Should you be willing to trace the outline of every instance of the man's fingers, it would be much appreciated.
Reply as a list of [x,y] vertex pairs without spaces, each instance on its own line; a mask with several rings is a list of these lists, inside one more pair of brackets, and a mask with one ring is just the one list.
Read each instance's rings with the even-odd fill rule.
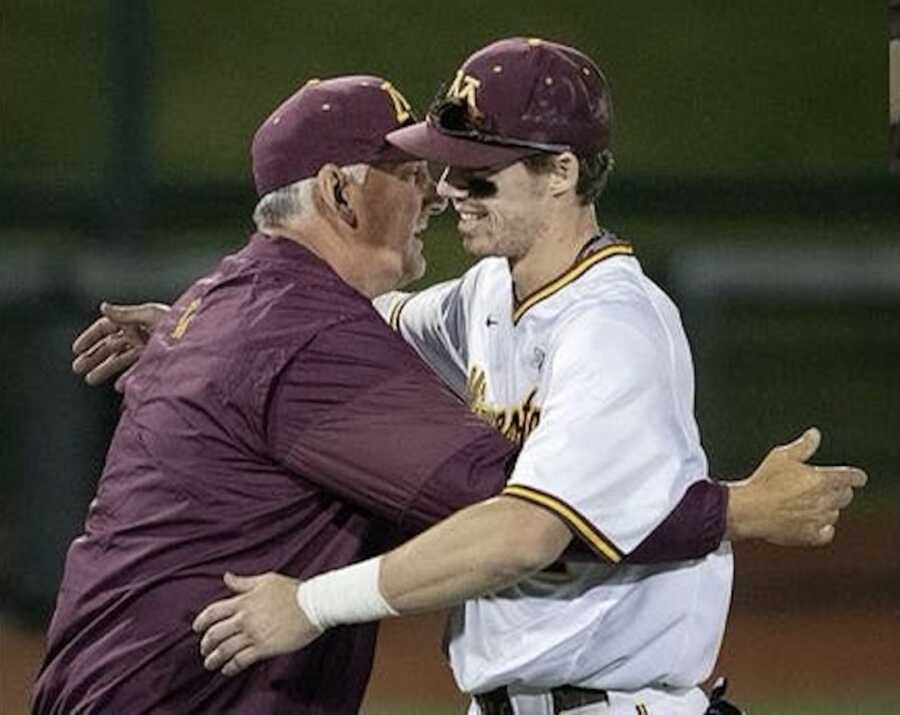
[[195,619],[192,627],[195,632],[199,633],[206,630],[215,623],[232,616],[237,612],[239,599],[237,598],[231,598],[214,602],[205,608]]
[[251,641],[247,635],[243,633],[237,633],[219,644],[218,647],[205,657],[204,662],[204,668],[211,671],[219,669],[228,662],[238,653],[251,645]]
[[207,629],[202,638],[200,650],[203,656],[207,656],[217,649],[220,644],[242,631],[242,622],[239,616],[233,616],[229,618],[218,622]]
[[127,345],[121,335],[117,334],[112,334],[105,337],[96,343],[87,350],[77,355],[72,362],[72,370],[77,374],[84,374],[90,371],[105,360],[111,355],[123,349]]
[[85,380],[89,385],[94,386],[102,383],[131,366],[139,358],[139,351],[134,348],[130,348],[122,352],[108,358],[101,364],[92,370],[86,375]]
[[811,458],[817,450],[821,442],[821,433],[817,428],[811,427],[804,432],[799,438],[787,445],[781,448],[784,454],[793,460],[804,462]]
[[853,489],[849,488],[839,490],[836,502],[838,509],[844,509],[851,503],[854,497]]
[[846,487],[859,488],[863,487],[867,482],[867,475],[865,471],[854,467],[842,466],[816,466],[814,469],[821,479],[828,483],[832,488],[841,489]]
[[230,677],[238,674],[254,663],[261,659],[261,654],[256,647],[251,646],[240,651],[229,661],[223,667],[221,671],[223,675]]
[[86,351],[94,346],[106,336],[118,331],[118,327],[106,317],[101,317],[96,320],[85,330],[74,339],[72,346],[72,352],[77,355]]

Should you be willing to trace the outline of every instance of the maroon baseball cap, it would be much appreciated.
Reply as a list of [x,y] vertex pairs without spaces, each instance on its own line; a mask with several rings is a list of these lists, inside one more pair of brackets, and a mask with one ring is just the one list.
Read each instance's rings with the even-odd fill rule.
[[416,122],[408,101],[389,82],[376,76],[358,75],[324,80],[312,79],[286,100],[262,123],[255,134],[251,149],[253,172],[258,195],[262,196],[274,190],[317,174],[321,167],[329,163],[341,166],[359,163],[368,164],[413,161],[417,158],[388,143],[385,138],[387,133]]
[[544,40],[517,37],[497,41],[471,55],[458,71],[445,96],[434,105],[425,121],[390,133],[387,140],[394,145],[421,158],[463,168],[490,168],[502,166],[533,154],[571,151],[577,154],[595,154],[609,147],[613,109],[606,77],[591,59],[576,49]]

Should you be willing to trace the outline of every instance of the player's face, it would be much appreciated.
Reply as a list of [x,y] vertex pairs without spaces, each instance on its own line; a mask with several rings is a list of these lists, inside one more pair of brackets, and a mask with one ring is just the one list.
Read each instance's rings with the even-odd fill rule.
[[383,270],[391,281],[390,288],[395,288],[422,277],[426,267],[421,236],[427,228],[430,217],[444,210],[447,202],[437,195],[434,182],[429,175],[425,162],[417,161],[398,164],[372,166],[364,183],[367,209],[365,217],[367,233],[379,248],[376,259],[384,265],[370,267]]
[[438,184],[438,193],[451,201],[459,217],[458,227],[465,250],[476,256],[499,256],[516,259],[525,255],[536,238],[545,231],[544,202],[547,198],[546,178],[527,169],[522,161],[497,170],[475,170],[446,168]]

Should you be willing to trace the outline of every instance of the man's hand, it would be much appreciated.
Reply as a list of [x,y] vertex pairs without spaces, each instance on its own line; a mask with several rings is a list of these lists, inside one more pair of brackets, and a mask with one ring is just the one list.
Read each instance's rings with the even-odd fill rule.
[[200,648],[206,670],[221,670],[223,675],[233,676],[258,661],[304,648],[322,633],[311,624],[298,604],[296,594],[299,581],[273,573],[241,578],[227,572],[224,579],[227,588],[240,595],[212,603],[203,610],[193,623],[193,631],[203,634]]
[[810,428],[793,443],[774,448],[748,479],[729,485],[729,501],[727,537],[733,539],[761,539],[777,545],[794,546],[820,546],[832,541],[840,511],[849,505],[853,498],[853,489],[863,487],[867,480],[866,472],[847,466],[813,466],[805,463],[816,453],[822,437],[818,429]]
[[136,305],[115,305],[103,302],[99,308],[102,316],[76,338],[72,347],[75,357],[71,366],[75,373],[84,377],[86,384],[99,385],[130,367],[137,359],[145,347],[154,328],[169,311],[171,307],[160,303],[148,303]]

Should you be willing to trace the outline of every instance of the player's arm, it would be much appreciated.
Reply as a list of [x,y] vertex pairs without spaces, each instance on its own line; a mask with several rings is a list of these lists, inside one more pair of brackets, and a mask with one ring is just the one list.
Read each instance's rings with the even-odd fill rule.
[[466,282],[473,278],[468,275],[437,284],[417,293],[391,292],[378,297],[373,301],[373,305],[383,318],[419,355],[457,395],[464,396],[466,383],[466,319],[466,305],[463,298]]
[[244,578],[226,574],[226,584],[240,595],[208,606],[195,620],[194,630],[204,635],[200,645],[205,667],[232,676],[260,660],[304,647],[329,627],[451,607],[477,596],[503,589],[556,561],[573,537],[567,526],[550,512],[520,500],[499,496],[465,509],[384,556],[318,576],[298,586],[298,581],[275,574]]

